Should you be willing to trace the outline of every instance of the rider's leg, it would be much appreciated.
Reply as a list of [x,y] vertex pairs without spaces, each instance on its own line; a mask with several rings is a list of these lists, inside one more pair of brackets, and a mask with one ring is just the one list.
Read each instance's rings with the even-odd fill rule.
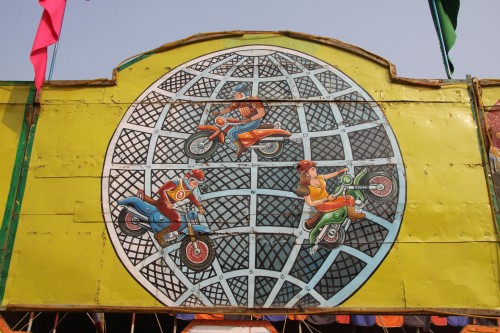
[[237,151],[234,157],[237,159],[247,150],[238,138],[238,134],[244,133],[252,130],[258,128],[260,124],[260,120],[256,120],[243,125],[239,125],[234,127],[228,131],[227,135],[230,140],[234,143],[237,149]]
[[168,233],[169,232],[175,231],[179,229],[181,225],[181,218],[178,212],[172,209],[169,209],[166,205],[166,203],[162,200],[158,200],[156,206],[157,208],[163,215],[169,219],[170,223],[170,225],[166,228],[164,229],[169,229]]
[[315,207],[320,211],[326,212],[330,212],[345,206],[347,206],[347,213],[349,218],[353,221],[360,219],[365,218],[365,213],[359,213],[355,211],[355,201],[352,196],[348,195],[349,196],[340,196],[335,199],[319,205]]
[[247,150],[246,149],[238,138],[237,134],[245,132],[240,131],[240,126],[236,126],[231,129],[227,134],[228,138],[233,142],[237,150],[234,156],[235,159],[238,159],[241,155],[243,153]]

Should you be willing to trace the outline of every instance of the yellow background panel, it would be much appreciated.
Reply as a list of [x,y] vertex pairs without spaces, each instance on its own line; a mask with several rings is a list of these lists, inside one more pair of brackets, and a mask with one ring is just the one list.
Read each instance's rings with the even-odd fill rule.
[[3,304],[26,304],[99,306],[162,307],[128,272],[119,260],[107,235],[101,213],[101,174],[109,141],[127,109],[144,90],[170,70],[196,57],[230,47],[254,44],[276,45],[307,53],[335,66],[366,90],[379,104],[397,138],[405,167],[407,186],[407,203],[398,239],[385,260],[369,279],[341,308],[412,308],[466,308],[499,309],[498,264],[499,251],[482,162],[476,127],[472,114],[467,85],[463,83],[432,88],[391,82],[388,69],[379,63],[344,50],[325,46],[319,43],[268,34],[264,35],[249,35],[207,41],[181,46],[145,58],[117,72],[117,86],[101,87],[45,87],[41,98],[42,110],[38,123],[21,215]]

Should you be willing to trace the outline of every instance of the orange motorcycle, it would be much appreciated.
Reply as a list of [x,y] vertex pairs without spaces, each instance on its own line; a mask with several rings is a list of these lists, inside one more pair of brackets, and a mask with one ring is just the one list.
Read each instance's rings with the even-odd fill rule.
[[[199,132],[194,133],[186,139],[184,146],[185,154],[192,159],[199,160],[208,158],[217,151],[218,146],[225,143],[225,137],[228,131],[233,127],[241,124],[240,120],[219,116],[215,118],[215,125],[202,125],[198,126]],[[239,139],[245,148],[250,149],[254,149],[257,154],[265,158],[271,158],[279,156],[283,151],[283,143],[292,135],[289,131],[281,129],[281,124],[277,122],[273,124],[262,124],[256,129],[238,135]]]

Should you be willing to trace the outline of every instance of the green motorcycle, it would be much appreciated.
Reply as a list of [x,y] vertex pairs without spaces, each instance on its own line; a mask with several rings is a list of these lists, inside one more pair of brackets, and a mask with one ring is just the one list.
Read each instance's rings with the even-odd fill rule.
[[[341,184],[335,188],[333,195],[336,197],[340,195],[345,196],[352,196],[355,201],[355,211],[361,213],[368,200],[379,202],[386,202],[391,201],[397,197],[399,189],[397,179],[389,173],[381,171],[370,172],[365,168],[354,177],[348,174],[344,174],[341,178]],[[325,213],[317,225],[310,231],[309,238],[309,243],[314,245],[310,250],[311,255],[315,253],[319,247],[330,250],[337,248],[344,243],[347,231],[352,221],[348,218],[347,205],[333,211]]]

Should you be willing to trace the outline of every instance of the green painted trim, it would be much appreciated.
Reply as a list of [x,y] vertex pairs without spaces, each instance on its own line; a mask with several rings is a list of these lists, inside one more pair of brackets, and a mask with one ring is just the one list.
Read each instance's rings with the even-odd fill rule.
[[116,68],[118,72],[123,70],[132,65],[152,55],[154,53],[146,53],[132,59]]
[[37,116],[34,120],[30,128],[27,121],[30,112],[33,108],[36,94],[36,89],[33,84],[30,89],[25,109],[23,123],[19,139],[15,162],[13,169],[8,197],[0,231],[0,245],[2,246],[3,252],[0,262],[0,304],[3,305],[3,301],[12,253],[19,220],[20,211],[26,183],[28,170],[36,126]]

